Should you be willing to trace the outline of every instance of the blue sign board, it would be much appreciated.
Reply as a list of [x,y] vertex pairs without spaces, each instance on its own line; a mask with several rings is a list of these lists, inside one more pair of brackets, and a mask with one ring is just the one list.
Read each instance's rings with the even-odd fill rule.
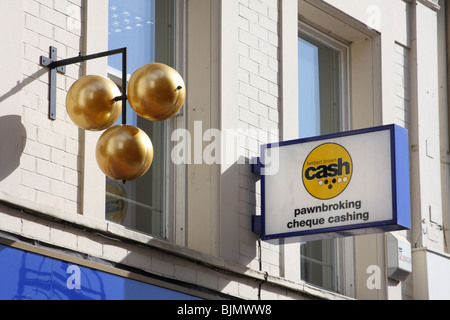
[[0,244],[0,300],[199,300],[198,298],[185,294],[109,273],[66,262],[37,254],[6,246]]

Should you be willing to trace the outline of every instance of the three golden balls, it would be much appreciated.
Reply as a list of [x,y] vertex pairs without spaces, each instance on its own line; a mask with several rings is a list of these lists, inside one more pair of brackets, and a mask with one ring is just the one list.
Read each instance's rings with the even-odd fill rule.
[[181,108],[184,103],[186,95],[186,90],[184,80],[176,70],[164,64],[158,63],[151,63],[143,66],[133,73],[128,83],[127,91],[128,101],[135,112],[145,119],[153,121],[160,121],[168,119],[177,113]]
[[150,167],[153,161],[154,152],[152,142],[146,133],[142,130],[134,126],[128,125],[116,125],[105,131],[100,137],[96,147],[96,159],[99,166],[104,174],[114,180],[123,181],[131,181],[136,180],[145,174]]
[[115,98],[121,95],[120,90],[114,82],[104,77],[95,75],[89,75],[81,78],[74,83],[69,90],[66,99],[66,108],[70,118],[78,126],[86,130],[95,131],[101,131],[111,126],[117,121],[121,114],[122,110],[122,101],[115,101]]
[[[70,118],[76,125],[85,130],[96,131],[106,130],[99,139],[96,148],[96,160],[103,173],[111,179],[121,181],[131,181],[139,179],[147,172],[153,162],[154,150],[151,140],[145,132],[134,126],[124,124],[113,126],[119,118],[122,112],[121,92],[114,82],[104,77],[95,75],[89,75],[81,78],[74,83],[69,90],[66,99],[66,108]],[[161,121],[166,120],[173,116],[180,110],[184,103],[186,95],[186,90],[184,80],[176,70],[164,64],[158,63],[150,63],[138,69],[130,78],[127,88],[127,99],[130,105],[137,114],[145,119],[152,121]]]

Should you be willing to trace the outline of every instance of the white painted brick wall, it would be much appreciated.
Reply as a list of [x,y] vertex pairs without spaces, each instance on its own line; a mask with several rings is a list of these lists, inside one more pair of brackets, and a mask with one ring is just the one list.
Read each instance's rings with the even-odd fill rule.
[[55,0],[24,0],[24,43],[23,80],[25,84],[22,91],[22,121],[26,131],[25,146],[20,168],[21,174],[21,187],[36,191],[27,193],[31,200],[49,206],[53,206],[60,210],[67,211],[78,210],[80,162],[79,156],[78,129],[70,120],[65,109],[65,99],[66,93],[70,86],[80,75],[81,70],[79,65],[68,66],[66,76],[57,75],[57,121],[48,120],[48,75],[47,70],[39,65],[39,57],[43,55],[48,56],[49,46],[54,45],[58,50],[59,59],[77,55],[81,50],[81,24],[82,14],[81,1]]
[[410,120],[410,80],[409,73],[410,51],[409,49],[400,45],[396,43],[395,46],[395,66],[394,70],[395,84],[395,102],[394,115],[395,123],[409,130]]
[[[278,0],[240,0],[239,5],[238,33],[239,67],[239,128],[244,128],[239,140],[242,154],[248,159],[259,156],[261,144],[278,141],[279,117],[279,80],[278,69],[279,62],[278,33],[279,29]],[[240,237],[240,262],[258,271],[259,266],[256,237],[251,230],[251,215],[261,214],[261,205],[260,182],[249,170],[249,166],[241,166],[240,171],[239,189]],[[263,244],[261,249],[262,269],[273,275],[279,275],[279,247]],[[248,293],[246,285],[240,285],[239,290],[244,295],[255,295],[254,287]]]
[[[253,0],[251,1],[239,1],[239,69],[239,73],[240,121],[254,127],[270,130],[278,128],[278,118],[274,116],[278,111],[278,24],[278,1],[274,0],[265,1]],[[247,158],[259,155],[245,149],[244,153]],[[275,112],[269,114],[268,108],[272,108]],[[260,143],[267,143],[268,141],[259,140]]]

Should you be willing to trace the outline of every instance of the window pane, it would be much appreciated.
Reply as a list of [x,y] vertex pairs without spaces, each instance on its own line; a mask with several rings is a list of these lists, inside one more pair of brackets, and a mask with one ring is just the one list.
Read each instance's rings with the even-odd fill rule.
[[318,47],[300,38],[299,39],[299,137],[302,138],[320,135],[320,101],[319,70]]
[[[164,205],[165,189],[165,122],[152,122],[138,116],[127,103],[127,124],[134,125],[145,131],[152,141],[154,149],[154,158],[150,170],[142,177],[136,181],[132,181],[125,184],[107,179],[106,218],[130,228],[163,238],[165,237],[165,209]],[[155,61],[156,52],[155,47],[156,32],[164,33],[166,39],[170,31],[167,23],[159,23],[155,20],[157,15],[166,17],[170,15],[171,6],[166,4],[172,2],[165,0],[109,0],[109,49],[115,49],[127,46],[127,70],[129,75],[133,74],[139,67]],[[116,77],[121,77],[122,65],[122,59],[121,55],[109,57],[108,63],[112,74],[116,76],[115,80],[120,87],[122,81]],[[160,60],[171,61],[170,57],[160,57]],[[121,118],[117,124],[122,123]]]
[[336,254],[336,240],[332,239],[326,239],[328,240],[323,240],[301,243],[301,279],[307,282],[324,288],[332,291],[336,291],[337,285]]
[[[155,0],[109,0],[109,50],[124,47],[128,48],[127,54],[128,58],[127,71],[131,74],[144,64],[154,61],[155,23]],[[122,67],[121,55],[119,55],[109,57],[109,66],[117,70],[121,71]]]
[[302,35],[299,39],[299,138],[315,136],[323,134],[339,132],[341,129],[340,121],[341,97],[340,93],[341,89],[339,77],[340,72],[339,68],[340,64],[340,52]]
[[[329,47],[305,35],[300,35],[298,40],[299,52],[299,137],[303,138],[338,132],[341,130],[341,109],[340,61],[341,57],[340,52]],[[333,291],[337,291],[336,244],[336,239],[301,243],[301,279],[307,282]]]

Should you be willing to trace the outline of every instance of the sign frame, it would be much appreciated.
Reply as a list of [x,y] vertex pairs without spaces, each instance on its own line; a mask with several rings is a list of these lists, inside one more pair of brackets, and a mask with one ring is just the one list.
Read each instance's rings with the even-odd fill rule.
[[[261,146],[261,156],[258,160],[258,163],[253,165],[253,172],[260,173],[261,179],[261,217],[254,216],[252,226],[254,232],[260,233],[261,239],[265,241],[284,239],[285,243],[303,241],[309,241],[332,238],[387,232],[410,229],[411,225],[410,192],[409,163],[409,151],[408,130],[399,126],[393,124],[344,132],[282,142],[266,144]],[[310,142],[326,142],[333,139],[371,133],[379,132],[380,131],[388,131],[390,138],[391,182],[392,204],[392,214],[389,219],[378,221],[371,221],[348,225],[296,231],[276,233],[267,233],[267,215],[272,213],[266,212],[266,184],[265,163],[267,163],[265,157],[267,151],[271,149],[304,144]]]

